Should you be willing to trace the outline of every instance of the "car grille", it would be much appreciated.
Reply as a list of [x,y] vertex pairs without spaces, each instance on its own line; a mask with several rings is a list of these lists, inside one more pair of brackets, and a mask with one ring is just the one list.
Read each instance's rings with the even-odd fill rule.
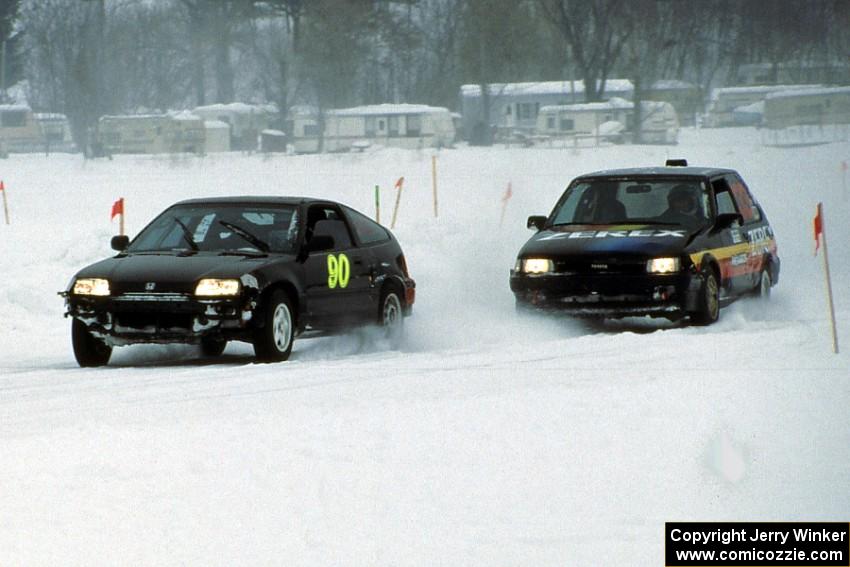
[[554,272],[566,275],[582,275],[613,274],[634,275],[646,273],[646,259],[596,258],[569,258],[554,261]]
[[192,326],[194,316],[189,313],[176,313],[154,312],[145,311],[143,312],[125,312],[117,313],[115,321],[116,325],[120,327],[136,329],[140,330],[153,328],[158,329],[174,329],[189,330]]

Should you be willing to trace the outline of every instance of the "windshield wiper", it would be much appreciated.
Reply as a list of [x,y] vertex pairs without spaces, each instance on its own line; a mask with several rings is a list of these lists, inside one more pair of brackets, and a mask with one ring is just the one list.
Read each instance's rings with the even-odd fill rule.
[[218,253],[219,256],[242,256],[256,258],[266,257],[269,255],[263,252],[244,250],[225,250]]
[[243,228],[235,224],[222,220],[217,221],[222,225],[231,230],[257,248],[263,252],[269,252],[270,246],[265,242]]
[[174,220],[179,226],[183,233],[184,238],[189,245],[192,250],[198,252],[199,248],[197,244],[194,240],[192,234],[188,228],[179,218],[175,217]]

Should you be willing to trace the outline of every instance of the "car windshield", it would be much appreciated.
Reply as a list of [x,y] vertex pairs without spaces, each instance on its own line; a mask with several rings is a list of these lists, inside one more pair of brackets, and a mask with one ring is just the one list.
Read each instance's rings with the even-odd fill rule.
[[573,184],[562,196],[549,218],[549,225],[588,224],[601,225],[624,224],[666,224],[682,226],[692,229],[704,226],[708,221],[710,209],[710,194],[698,179],[618,179],[585,180]]
[[137,236],[126,251],[131,253],[188,251],[193,252],[230,252],[251,254],[271,252],[278,253],[291,253],[295,251],[299,225],[298,211],[294,206],[210,205],[183,205],[170,208],[158,217]]

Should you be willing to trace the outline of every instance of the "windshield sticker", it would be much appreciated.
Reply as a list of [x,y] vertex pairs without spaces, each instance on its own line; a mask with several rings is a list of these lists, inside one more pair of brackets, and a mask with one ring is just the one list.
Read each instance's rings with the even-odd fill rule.
[[203,242],[215,217],[215,213],[211,213],[206,215],[201,219],[196,227],[193,237],[194,242]]
[[638,230],[611,230],[589,231],[562,232],[549,234],[538,239],[538,241],[544,241],[562,239],[566,238],[571,239],[614,238],[687,238],[686,230],[644,229]]

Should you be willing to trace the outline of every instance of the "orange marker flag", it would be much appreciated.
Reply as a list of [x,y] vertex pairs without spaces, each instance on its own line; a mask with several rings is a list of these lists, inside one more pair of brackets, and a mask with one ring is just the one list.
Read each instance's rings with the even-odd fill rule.
[[398,210],[399,208],[401,195],[403,187],[404,179],[404,175],[397,180],[394,186],[398,191],[392,218],[391,223],[391,229],[394,228],[396,222]]
[[815,244],[814,255],[817,256],[818,250],[820,246],[821,236],[823,231],[822,208],[820,202],[816,210],[816,214],[813,220],[813,225]]
[[125,217],[124,212],[124,198],[122,197],[115,201],[112,206],[110,220],[113,220],[115,217],[120,215],[119,223],[119,234],[124,236],[125,232],[125,225],[124,221]]

